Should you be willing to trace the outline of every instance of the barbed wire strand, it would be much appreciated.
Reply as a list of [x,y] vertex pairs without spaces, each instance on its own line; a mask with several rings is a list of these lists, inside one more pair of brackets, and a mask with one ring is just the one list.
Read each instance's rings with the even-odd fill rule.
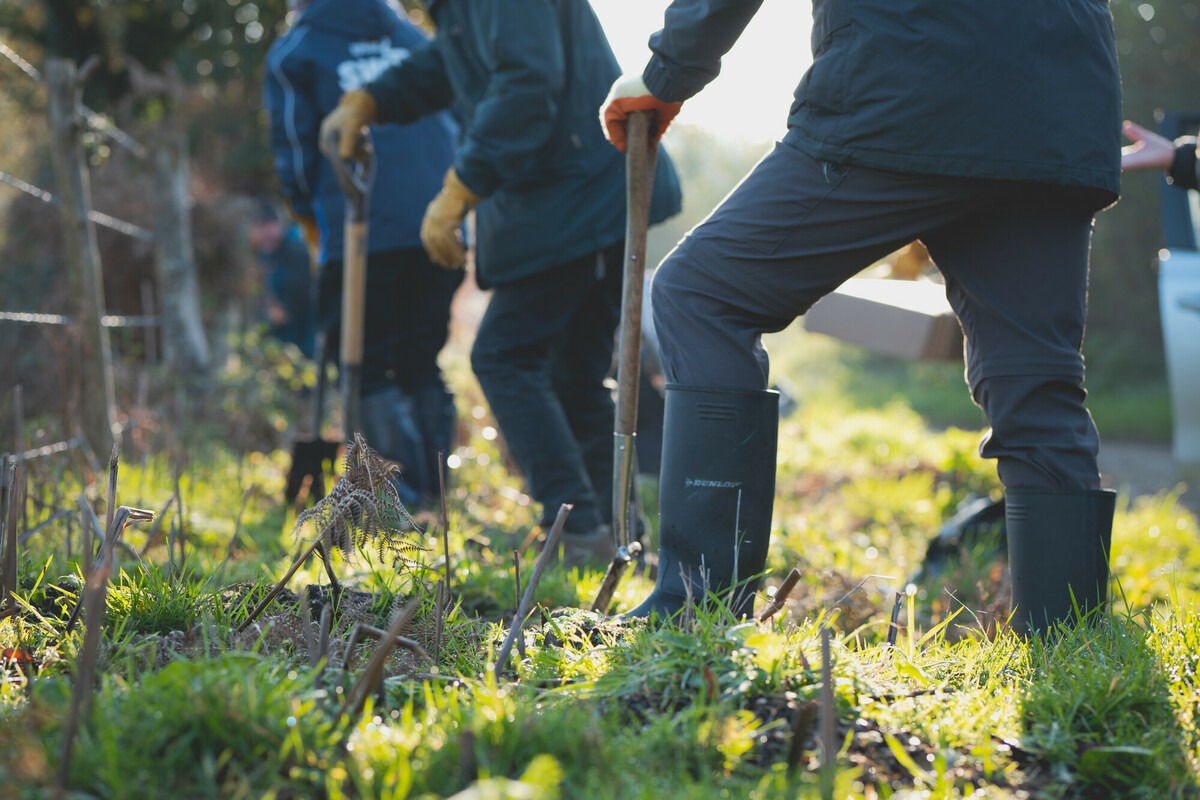
[[[109,138],[139,158],[145,158],[145,147],[115,125],[109,117],[94,111],[81,103],[80,112],[91,129],[100,134]],[[40,71],[28,61],[1,40],[0,43],[0,53],[26,75],[39,83],[43,83],[44,79]]]
[[2,41],[0,41],[0,53],[29,77],[38,82],[43,82],[42,74],[29,62],[23,58]]
[[[62,326],[70,325],[74,320],[69,316],[56,314],[29,312],[0,311],[0,322],[6,322]],[[100,318],[100,324],[105,327],[116,328],[153,327],[160,325],[159,316],[135,315],[105,315]]]
[[[123,221],[93,209],[88,212],[88,219],[99,225],[140,240],[150,242],[154,241],[154,232],[131,223]],[[0,170],[0,182],[38,199],[48,204],[57,206],[61,203],[58,198],[50,192]]]
[[71,439],[27,450],[20,453],[0,455],[0,463],[5,462],[9,464],[27,461],[67,451],[83,445],[86,440],[81,435]]

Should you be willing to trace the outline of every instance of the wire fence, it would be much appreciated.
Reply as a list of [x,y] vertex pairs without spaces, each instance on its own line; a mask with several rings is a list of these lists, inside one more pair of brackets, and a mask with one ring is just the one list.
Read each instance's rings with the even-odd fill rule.
[[[21,448],[19,432],[16,452],[0,453],[0,494],[8,488],[10,468],[82,449],[90,453],[86,436],[79,435],[29,449]],[[133,137],[115,125],[111,119],[79,103],[76,112],[84,130],[104,140],[111,141],[141,159],[146,157],[146,148]],[[76,320],[68,315],[15,310],[0,310],[0,324],[7,323],[11,325],[63,327],[72,325]],[[155,231],[89,208],[86,215],[90,222],[141,242],[155,242]],[[0,183],[18,192],[52,206],[62,206],[62,201],[52,191],[0,169]],[[9,63],[22,75],[40,86],[46,86],[46,81],[42,72],[7,43],[0,41],[0,64]],[[151,328],[160,326],[160,316],[142,315],[101,315],[99,322],[105,328]],[[20,384],[13,388],[16,420],[22,419]],[[12,81],[0,80],[0,87],[14,88]],[[55,515],[70,513],[65,509],[56,509]]]
[[[154,242],[154,232],[135,224],[123,221],[109,215],[93,210],[89,210],[88,217],[92,222],[144,242]],[[0,182],[48,204],[57,206],[61,203],[58,198],[48,191],[18,178],[0,169]]]
[[[107,117],[80,104],[80,112],[89,129],[121,145],[139,158],[145,157],[145,148],[131,136],[119,128]],[[90,208],[87,215],[91,222],[143,242],[154,242],[155,236],[153,231]],[[64,326],[72,324],[73,318],[63,315],[9,310],[0,312],[0,322]],[[0,183],[50,205],[58,206],[62,203],[53,193],[0,169]],[[0,40],[0,55],[27,77],[39,84],[46,83],[41,71],[7,44]],[[99,322],[106,328],[153,327],[159,325],[159,317],[153,316],[104,315]]]
[[[73,324],[73,319],[67,315],[53,314],[20,312],[0,311],[0,322],[9,322],[42,325],[67,326]],[[159,316],[139,315],[105,315],[100,318],[100,325],[109,328],[122,328],[155,327],[160,324]]]
[[[119,128],[106,116],[96,112],[81,104],[80,111],[91,130],[121,146],[140,158],[145,157],[145,148],[131,136]],[[45,83],[40,71],[5,43],[0,40],[0,54],[13,64],[28,77],[39,83]]]

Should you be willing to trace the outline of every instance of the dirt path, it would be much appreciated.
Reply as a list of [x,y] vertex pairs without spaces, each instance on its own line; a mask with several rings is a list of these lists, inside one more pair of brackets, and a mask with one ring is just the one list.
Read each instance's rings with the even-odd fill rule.
[[1200,469],[1182,469],[1172,458],[1170,445],[1166,443],[1102,440],[1100,464],[1105,486],[1116,489],[1124,495],[1130,497],[1156,494],[1174,489],[1182,484],[1187,487],[1180,496],[1180,502],[1194,513],[1200,514]]

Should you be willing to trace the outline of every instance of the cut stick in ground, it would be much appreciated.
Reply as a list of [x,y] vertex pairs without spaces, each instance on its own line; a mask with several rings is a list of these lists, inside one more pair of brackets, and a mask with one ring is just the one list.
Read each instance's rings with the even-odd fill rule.
[[377,685],[382,678],[384,664],[388,656],[400,637],[401,632],[407,628],[415,614],[420,598],[415,598],[394,614],[388,629],[383,634],[371,657],[359,678],[347,694],[346,700],[342,708],[342,714],[346,716],[355,716],[360,713],[372,688]]
[[[519,603],[522,595],[521,584],[520,562],[519,553],[515,550],[513,554],[515,583],[515,597]],[[526,655],[524,636],[517,637],[517,648],[519,658],[524,659]]]
[[[364,623],[357,623],[354,629],[347,646],[345,658],[343,664],[343,669],[348,669],[354,647],[358,645],[364,638],[371,638],[377,641],[382,640],[387,635],[387,631]],[[398,634],[394,639],[394,647],[402,648],[427,661],[434,662],[433,658],[420,643],[413,639]]]
[[301,566],[317,549],[321,544],[321,539],[318,535],[300,554],[293,562],[290,568],[250,613],[246,620],[236,628],[236,632],[241,633],[253,623],[262,612],[279,593],[295,574]]
[[799,569],[793,568],[776,592],[769,606],[757,617],[760,623],[765,622],[785,606],[786,601],[801,577]]
[[435,601],[437,605],[435,620],[435,650],[432,661],[436,665],[441,663],[442,644],[445,638],[445,619],[451,605],[451,599],[448,589],[439,581],[435,591]]
[[906,592],[897,592],[895,598],[890,620],[887,638],[887,647],[891,648],[895,646],[899,630],[898,619],[906,597]]
[[[119,540],[125,527],[135,522],[153,521],[154,517],[153,511],[125,506],[121,506],[115,510],[109,529],[104,537],[91,569],[85,574],[85,578],[101,567],[108,569],[110,573],[115,566],[113,554],[116,546],[120,544],[137,559],[137,553]],[[74,628],[84,607],[86,593],[82,593],[66,623],[65,629],[68,633]],[[97,526],[99,524],[86,501],[81,497],[81,507],[91,518],[92,523]]]
[[822,797],[831,799],[833,795],[833,782],[836,770],[836,756],[837,752],[835,737],[836,708],[833,687],[831,647],[831,636],[828,628],[821,628],[822,685],[820,695],[820,712],[819,719],[821,746],[821,773]]
[[529,613],[540,578],[552,557],[572,505],[562,504],[537,561],[514,618],[509,632],[498,654],[493,672],[498,680],[508,659],[517,637],[522,635],[525,620]]
[[89,715],[93,692],[93,686],[99,654],[100,638],[106,604],[107,589],[111,570],[108,560],[99,560],[88,579],[81,596],[81,605],[86,604],[86,616],[84,642],[79,654],[72,700],[63,736],[58,778],[60,789],[68,785],[75,736],[80,725]]
[[0,584],[3,588],[3,597],[0,597],[0,607],[9,608],[12,593],[18,589],[18,529],[20,518],[19,508],[24,506],[24,469],[19,463],[14,461],[7,471],[7,479],[2,489],[5,496],[0,511],[3,517],[0,521],[0,528],[4,533],[3,541],[4,545],[3,555],[0,561]]
[[443,545],[445,564],[445,592],[448,599],[452,591],[451,568],[448,533],[448,511],[445,484],[445,451],[438,451],[438,466],[439,489],[441,504],[441,518]]
[[63,739],[59,778],[60,787],[65,787],[69,779],[73,742],[76,732],[89,713],[99,655],[100,641],[106,608],[106,597],[113,564],[108,554],[112,551],[109,543],[117,541],[123,528],[132,522],[153,519],[153,512],[122,506],[116,509],[105,540],[108,551],[103,547],[92,572],[87,578],[81,600],[85,607],[85,627],[84,642],[78,658],[75,683],[71,706]]

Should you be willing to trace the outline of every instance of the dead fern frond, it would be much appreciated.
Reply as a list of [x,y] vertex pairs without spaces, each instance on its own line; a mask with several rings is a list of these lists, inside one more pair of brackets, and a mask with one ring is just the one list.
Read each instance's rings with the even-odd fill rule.
[[326,550],[335,547],[348,555],[356,549],[372,545],[382,562],[390,555],[394,564],[408,566],[412,564],[411,555],[427,549],[416,539],[405,535],[409,531],[421,532],[417,524],[400,499],[392,479],[398,471],[396,465],[383,459],[370,447],[358,432],[346,452],[343,474],[325,497],[311,508],[298,515],[295,525],[297,531],[307,522],[311,522]]

